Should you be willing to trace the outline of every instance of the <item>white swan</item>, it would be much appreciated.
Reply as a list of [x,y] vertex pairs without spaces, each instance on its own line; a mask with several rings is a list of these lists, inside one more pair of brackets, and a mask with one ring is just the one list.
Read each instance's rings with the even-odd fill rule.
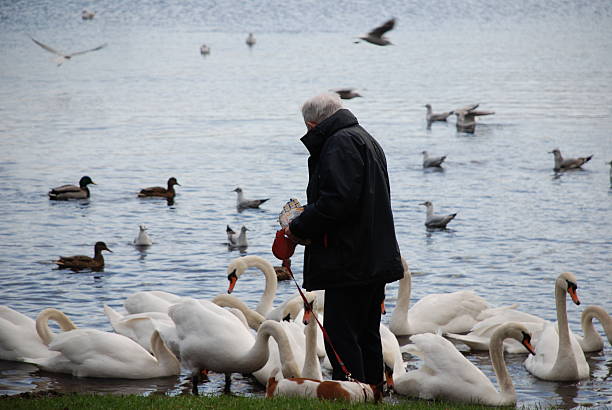
[[228,279],[230,283],[228,289],[228,293],[232,293],[236,283],[240,276],[245,273],[249,267],[256,267],[265,275],[265,288],[259,303],[255,310],[265,317],[272,309],[274,298],[275,297],[278,283],[276,274],[273,265],[265,259],[255,255],[249,255],[234,259],[229,265],[227,269]]
[[576,335],[576,337],[581,347],[584,352],[594,352],[603,350],[603,341],[601,337],[597,332],[593,324],[593,319],[595,318],[599,320],[602,326],[610,344],[612,345],[612,318],[601,306],[588,306],[583,311],[581,315],[581,322],[583,333],[583,337]]
[[[36,330],[36,325],[34,320],[6,306],[0,306],[0,360],[23,361],[26,359],[39,359],[52,356],[56,353],[50,351],[47,346],[41,339]],[[56,320],[63,331],[68,331],[77,328],[71,320],[64,316],[49,318]]]
[[490,307],[482,297],[478,296],[472,291],[465,290],[443,294],[430,294],[419,300],[413,307],[409,309],[411,289],[411,273],[406,262],[402,257],[402,263],[404,267],[404,278],[400,280],[397,296],[396,306],[390,319],[389,328],[396,336],[424,333],[436,333],[440,328],[442,332],[459,333],[468,332],[478,321],[477,316]]
[[128,313],[133,314],[149,312],[158,312],[167,313],[169,307],[172,305],[181,301],[183,297],[164,291],[140,291],[142,292],[137,292],[127,297],[124,303],[124,307]]
[[511,322],[497,329],[491,340],[490,355],[500,390],[498,391],[486,375],[460,353],[452,343],[439,335],[428,333],[410,336],[410,340],[415,344],[406,346],[404,350],[422,358],[424,362],[420,368],[394,377],[394,389],[399,394],[426,399],[443,399],[447,400],[490,405],[510,405],[516,403],[516,393],[503,358],[503,339],[512,338],[519,341],[532,351],[528,330],[519,323]]
[[582,350],[576,339],[571,334],[568,323],[566,305],[566,293],[569,293],[574,304],[580,304],[576,291],[577,287],[577,281],[575,276],[568,271],[558,276],[555,283],[555,295],[558,331],[552,323],[547,323],[543,332],[535,345],[536,355],[528,357],[524,363],[528,371],[540,379],[558,381],[570,381],[586,379],[589,377],[589,366]]
[[123,335],[135,341],[149,352],[153,352],[151,344],[152,335],[156,331],[158,331],[162,339],[175,356],[179,357],[178,338],[174,323],[170,318],[167,313],[157,312],[151,312],[123,315],[113,309],[109,305],[104,305],[104,311],[116,333]]
[[61,312],[55,309],[46,309],[39,314],[36,323],[36,328],[43,342],[48,343],[49,349],[58,352],[53,357],[31,361],[45,371],[71,374],[78,377],[144,379],[176,375],[180,374],[180,364],[161,339],[157,330],[152,334],[151,343],[154,356],[137,343],[126,337],[115,333],[104,332],[96,329],[77,329],[53,335],[48,326],[48,318],[56,316],[66,316]]
[[268,340],[272,335],[278,344],[283,366],[283,373],[289,376],[299,375],[300,371],[296,363],[286,334],[279,323],[268,320],[262,323],[255,338],[236,317],[224,309],[209,301],[198,301],[190,298],[171,307],[168,312],[176,326],[179,339],[180,353],[183,366],[191,372],[194,393],[197,393],[197,382],[201,370],[206,369],[226,374],[226,389],[230,380],[228,375],[234,372],[251,373],[266,365],[269,355]]
[[[469,347],[472,351],[484,351],[489,350],[489,344],[492,336],[497,329],[506,323],[511,321],[520,323],[528,329],[533,338],[534,345],[539,335],[542,331],[547,321],[537,316],[513,309],[507,309],[499,310],[494,314],[479,322],[474,325],[468,334],[445,333],[444,336],[451,340],[463,343]],[[504,350],[508,353],[526,353],[527,351],[524,345],[510,338],[504,341]],[[494,309],[490,309],[484,312],[489,312]]]

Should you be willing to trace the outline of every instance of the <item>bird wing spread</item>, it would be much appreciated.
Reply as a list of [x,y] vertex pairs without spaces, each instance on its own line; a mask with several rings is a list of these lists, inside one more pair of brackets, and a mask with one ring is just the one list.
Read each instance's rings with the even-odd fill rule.
[[368,33],[369,35],[378,37],[382,37],[383,34],[393,29],[396,21],[394,17],[383,24],[381,26],[377,27]]

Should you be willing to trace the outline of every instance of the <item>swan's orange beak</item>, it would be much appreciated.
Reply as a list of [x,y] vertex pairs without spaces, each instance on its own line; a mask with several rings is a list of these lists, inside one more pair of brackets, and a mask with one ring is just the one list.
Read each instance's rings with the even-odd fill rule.
[[573,285],[568,286],[568,292],[572,300],[576,305],[580,305],[580,301],[577,294],[577,288],[575,285]]
[[531,344],[531,339],[530,335],[523,332],[523,338],[521,343],[532,355],[536,355],[535,350]]
[[233,290],[238,279],[238,278],[234,271],[228,275],[229,286],[227,291],[229,295],[230,294],[231,294]]
[[312,312],[313,311],[305,306],[305,309],[303,317],[303,323],[304,325],[308,325],[310,323]]
[[394,386],[393,375],[393,371],[389,366],[385,365],[384,373],[385,375],[385,380],[387,385],[389,389],[392,389]]
[[381,303],[381,314],[384,315],[386,314],[386,310],[385,306],[384,299],[383,300]]

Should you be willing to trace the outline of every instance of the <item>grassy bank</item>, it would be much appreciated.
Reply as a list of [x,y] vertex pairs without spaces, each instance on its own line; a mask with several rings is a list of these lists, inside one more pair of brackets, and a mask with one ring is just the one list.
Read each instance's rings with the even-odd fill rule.
[[358,410],[375,409],[379,410],[404,409],[483,409],[488,407],[460,405],[441,402],[417,401],[404,401],[400,404],[383,403],[378,405],[372,404],[351,404],[344,402],[321,401],[314,399],[280,398],[268,399],[248,397],[228,396],[177,396],[151,395],[146,397],[134,395],[123,396],[117,395],[59,394],[44,394],[24,394],[16,396],[5,396],[0,399],[0,409],[35,409],[39,410],[52,409],[85,409],[89,410],[106,409],[232,409],[240,410],[247,409],[277,409],[306,410],[313,409],[320,410],[353,409]]

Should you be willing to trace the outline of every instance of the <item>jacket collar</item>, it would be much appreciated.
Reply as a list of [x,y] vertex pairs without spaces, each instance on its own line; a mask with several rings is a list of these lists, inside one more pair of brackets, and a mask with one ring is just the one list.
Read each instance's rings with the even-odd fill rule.
[[358,124],[356,117],[347,109],[341,109],[321,122],[317,126],[306,133],[301,139],[301,140],[308,150],[311,156],[315,156],[319,154],[327,138],[341,129]]

